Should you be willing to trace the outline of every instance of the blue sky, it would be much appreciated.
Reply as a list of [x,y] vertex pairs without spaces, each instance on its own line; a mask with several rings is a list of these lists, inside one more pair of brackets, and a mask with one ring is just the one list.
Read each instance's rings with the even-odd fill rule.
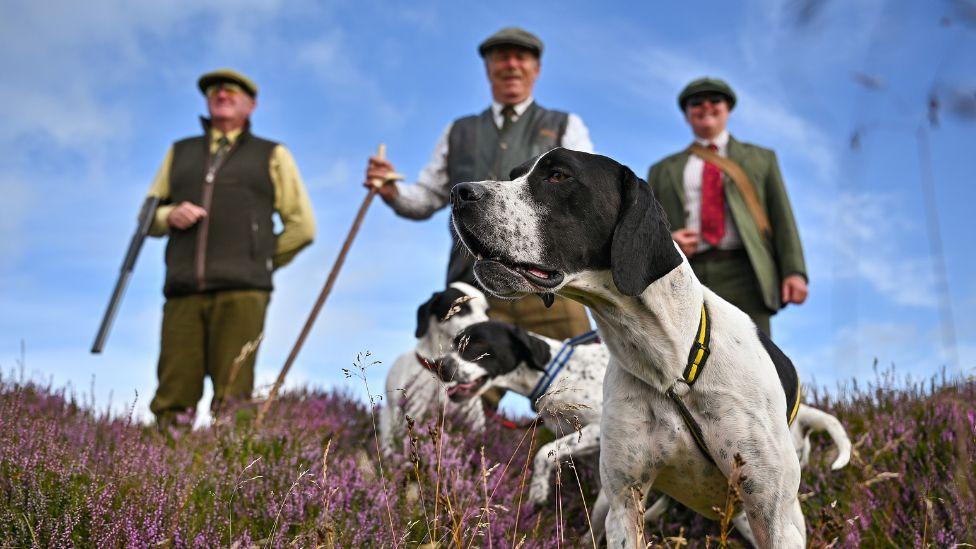
[[[729,124],[735,137],[777,149],[800,228],[811,278],[809,303],[783,311],[773,322],[775,338],[797,363],[805,380],[828,385],[854,377],[873,378],[872,361],[924,378],[945,367],[970,375],[976,362],[976,286],[972,237],[972,146],[976,122],[976,8],[971,2],[789,1],[667,3],[633,2],[300,2],[217,1],[133,2],[94,0],[87,2],[5,2],[0,9],[0,328],[0,370],[18,369],[21,341],[26,342],[25,375],[88,392],[93,385],[98,404],[120,408],[137,396],[136,413],[145,418],[154,386],[162,296],[162,240],[147,243],[104,355],[90,356],[88,350],[130,235],[139,205],[170,141],[199,132],[197,117],[206,107],[194,84],[200,73],[221,66],[233,66],[252,76],[262,87],[254,132],[288,144],[310,189],[319,225],[318,241],[278,275],[258,365],[258,384],[271,382],[282,364],[324,280],[364,192],[360,185],[365,159],[382,140],[399,171],[414,177],[428,159],[439,133],[454,117],[483,110],[491,98],[475,45],[499,27],[516,24],[537,32],[548,46],[535,96],[542,105],[578,112],[588,126],[597,149],[645,174],[649,164],[687,144],[691,136],[675,105],[675,95],[688,80],[706,74],[727,78],[741,98]],[[370,386],[378,391],[388,363],[412,345],[415,307],[442,284],[449,242],[445,212],[422,224],[400,219],[378,201],[370,211],[331,297],[289,379],[289,384],[344,385],[362,393],[340,373],[364,349],[386,364],[370,368]],[[920,135],[931,149],[935,217],[927,215],[919,152]],[[944,292],[933,261],[930,220],[941,236],[948,292]],[[951,353],[943,340],[946,297],[957,341]],[[926,104],[932,91],[938,99],[939,127],[929,127]]]

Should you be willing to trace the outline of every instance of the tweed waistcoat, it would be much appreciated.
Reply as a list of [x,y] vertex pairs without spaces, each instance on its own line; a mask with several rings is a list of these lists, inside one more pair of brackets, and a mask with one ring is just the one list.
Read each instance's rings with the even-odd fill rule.
[[[448,140],[449,145],[447,168],[451,187],[461,182],[508,179],[511,170],[528,160],[561,145],[568,121],[568,113],[548,110],[533,102],[515,122],[503,132],[496,126],[490,108],[481,113],[456,120],[452,125]],[[473,259],[465,248],[457,243],[454,232],[446,283],[461,281],[474,284]]]

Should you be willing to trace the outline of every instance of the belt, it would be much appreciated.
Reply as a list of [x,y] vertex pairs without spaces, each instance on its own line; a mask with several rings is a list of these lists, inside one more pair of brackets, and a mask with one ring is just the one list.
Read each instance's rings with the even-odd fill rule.
[[732,259],[747,258],[746,252],[744,248],[728,249],[711,248],[695,254],[689,260],[693,262],[719,261]]

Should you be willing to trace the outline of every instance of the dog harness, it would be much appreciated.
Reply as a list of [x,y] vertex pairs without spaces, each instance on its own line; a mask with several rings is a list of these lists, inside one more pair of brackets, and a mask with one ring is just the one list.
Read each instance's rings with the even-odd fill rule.
[[537,412],[536,406],[536,402],[549,388],[553,383],[560,372],[573,355],[576,346],[596,342],[599,338],[597,330],[593,330],[566,340],[555,356],[547,365],[542,376],[528,396],[532,410]]
[[[695,339],[692,344],[687,363],[681,378],[675,380],[667,391],[667,395],[675,404],[682,418],[689,430],[696,444],[708,460],[714,464],[714,460],[706,445],[701,427],[681,398],[695,383],[706,365],[710,352],[709,346],[710,340],[711,318],[703,302],[701,309],[701,316]],[[773,360],[787,399],[788,404],[792,403],[787,412],[787,425],[792,425],[798,411],[801,395],[799,379],[791,362],[766,338],[763,344]],[[779,355],[774,357],[771,346]],[[764,334],[760,333],[760,338],[763,339]]]

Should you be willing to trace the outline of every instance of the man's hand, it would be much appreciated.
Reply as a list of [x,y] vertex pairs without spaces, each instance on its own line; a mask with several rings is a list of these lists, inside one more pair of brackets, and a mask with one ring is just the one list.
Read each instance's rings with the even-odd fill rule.
[[672,235],[673,240],[677,243],[686,257],[690,258],[696,251],[699,241],[698,232],[692,229],[685,228],[673,232]]
[[802,276],[794,274],[785,278],[782,283],[782,301],[784,305],[791,303],[797,304],[801,304],[806,300],[808,293],[807,281]]
[[207,210],[188,201],[184,201],[174,208],[169,214],[167,218],[167,222],[170,227],[181,230],[185,230],[193,226],[201,219],[207,216]]
[[378,179],[385,183],[377,190],[384,201],[389,202],[396,198],[398,193],[395,181],[386,179],[391,175],[395,173],[394,165],[388,160],[373,156],[370,157],[366,172],[366,178],[363,185],[370,190],[374,187],[373,180]]

